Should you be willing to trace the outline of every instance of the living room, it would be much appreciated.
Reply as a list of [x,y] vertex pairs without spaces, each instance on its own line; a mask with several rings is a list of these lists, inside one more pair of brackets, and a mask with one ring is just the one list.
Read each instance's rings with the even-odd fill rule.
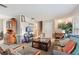
[[[36,5],[38,4],[31,5],[33,4],[4,4],[6,5],[0,4],[0,9],[1,7],[0,11],[1,15],[0,16],[0,45],[1,49],[0,47],[1,52],[0,53],[3,55],[20,55],[18,54],[23,55],[65,55],[63,54],[69,55],[73,55],[77,54],[78,56],[79,52],[78,53],[79,46],[78,37],[79,33],[78,29],[79,29],[78,25],[79,19],[78,21],[79,16],[78,15],[79,5],[75,4],[76,5],[71,4],[73,5],[66,5],[68,4],[62,5],[56,5],[58,4],[54,5],[52,4],[48,5],[46,4],[44,5],[40,4]],[[58,8],[60,7],[60,9]],[[51,7],[53,8],[50,8]],[[59,12],[58,10],[59,9]]]

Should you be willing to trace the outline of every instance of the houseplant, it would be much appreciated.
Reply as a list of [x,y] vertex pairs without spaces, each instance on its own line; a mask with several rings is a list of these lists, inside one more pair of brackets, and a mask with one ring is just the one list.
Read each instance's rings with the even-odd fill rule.
[[72,33],[72,23],[70,21],[69,23],[65,24],[67,23],[62,23],[58,24],[58,28],[62,29],[63,31],[64,29],[66,34]]

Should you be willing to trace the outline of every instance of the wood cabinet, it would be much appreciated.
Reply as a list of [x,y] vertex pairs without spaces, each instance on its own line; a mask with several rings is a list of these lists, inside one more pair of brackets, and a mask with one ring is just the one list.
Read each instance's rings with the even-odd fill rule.
[[16,37],[14,32],[12,31],[14,30],[9,30],[11,29],[7,30],[8,31],[7,34],[7,42],[8,44],[12,44],[16,43]]
[[8,21],[8,25],[6,26],[8,26],[6,36],[7,44],[12,44],[16,43],[16,25],[17,23],[15,18],[13,18]]
[[48,38],[40,38],[44,41],[39,40],[41,39],[33,40],[32,43],[32,47],[37,48],[43,50],[48,51],[49,47],[50,49],[51,44],[51,40]]

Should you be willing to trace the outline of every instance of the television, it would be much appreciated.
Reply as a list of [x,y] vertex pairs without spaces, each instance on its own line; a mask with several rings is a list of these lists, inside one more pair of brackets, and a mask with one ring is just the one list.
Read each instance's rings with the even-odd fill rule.
[[33,27],[30,26],[26,27],[26,32],[32,32],[32,28]]

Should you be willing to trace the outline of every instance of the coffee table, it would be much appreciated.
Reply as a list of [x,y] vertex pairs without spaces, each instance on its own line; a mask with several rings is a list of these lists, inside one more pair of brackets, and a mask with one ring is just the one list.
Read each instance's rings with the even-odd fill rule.
[[43,50],[48,51],[49,47],[50,49],[51,43],[50,38],[40,38],[42,39],[37,39],[32,41],[32,47],[37,48]]

